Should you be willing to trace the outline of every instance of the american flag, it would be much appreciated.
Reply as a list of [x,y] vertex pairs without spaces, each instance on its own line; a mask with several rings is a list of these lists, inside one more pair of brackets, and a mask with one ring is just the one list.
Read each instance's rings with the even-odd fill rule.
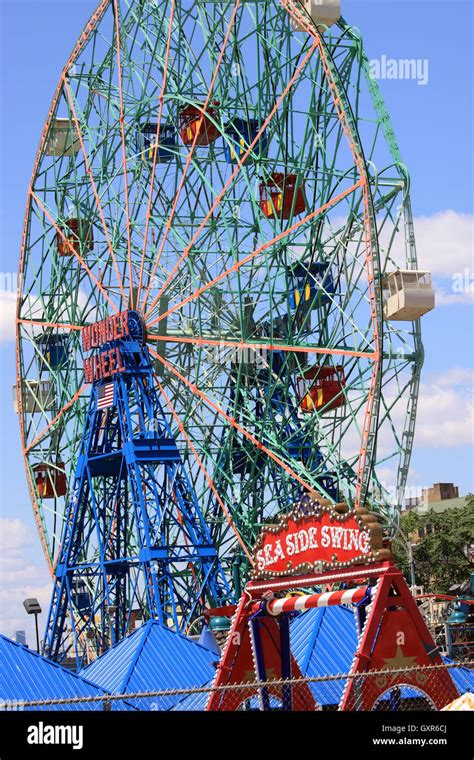
[[97,408],[100,409],[106,408],[114,405],[114,382],[110,382],[99,386],[98,391],[98,401]]

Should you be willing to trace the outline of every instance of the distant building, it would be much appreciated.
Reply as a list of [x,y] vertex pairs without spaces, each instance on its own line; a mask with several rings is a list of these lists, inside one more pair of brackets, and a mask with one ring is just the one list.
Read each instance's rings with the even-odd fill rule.
[[22,646],[26,646],[26,632],[23,630],[17,630],[14,635],[14,639],[16,643],[22,645]]
[[422,497],[417,496],[416,496],[405,499],[403,507],[404,509],[408,510],[412,509],[416,507],[420,504],[420,498]]
[[404,504],[404,509],[409,510],[417,508],[426,509],[426,505],[437,504],[443,501],[451,501],[459,498],[459,488],[452,483],[436,483],[431,487],[421,489],[421,495],[416,495],[405,499]]
[[437,502],[459,498],[459,488],[452,483],[436,483],[430,488],[422,489],[422,502],[430,504],[434,502]]
[[[418,504],[413,504],[407,507],[421,518],[426,518],[430,512],[441,513],[453,509],[463,509],[467,503],[467,497],[463,496],[459,497],[459,488],[451,483],[436,483],[430,488],[422,489],[422,497],[418,500]],[[417,543],[421,539],[433,532],[434,527],[428,520],[423,520],[420,528],[410,534],[410,539],[413,543]]]
[[[442,513],[448,510],[455,509],[461,509],[465,507],[467,503],[467,497],[465,496],[458,497],[446,498],[439,500],[433,500],[429,501],[425,500],[421,500],[419,505],[412,510],[421,517],[423,516],[427,516],[430,511],[437,513]],[[458,492],[457,487],[455,492]]]

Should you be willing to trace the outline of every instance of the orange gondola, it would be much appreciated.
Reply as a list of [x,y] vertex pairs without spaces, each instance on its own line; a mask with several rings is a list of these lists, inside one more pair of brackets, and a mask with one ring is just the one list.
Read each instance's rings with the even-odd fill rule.
[[65,495],[67,491],[67,482],[63,464],[59,462],[54,466],[47,464],[40,463],[33,466],[34,479],[37,487],[39,496],[44,499],[50,498],[54,498]]

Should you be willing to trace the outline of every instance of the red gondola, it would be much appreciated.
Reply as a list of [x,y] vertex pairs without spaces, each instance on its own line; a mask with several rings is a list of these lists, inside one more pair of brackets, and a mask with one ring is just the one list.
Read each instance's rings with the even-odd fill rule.
[[42,499],[53,498],[66,495],[67,487],[66,475],[61,462],[59,462],[54,466],[40,463],[33,466],[33,471],[35,480],[39,495]]
[[87,251],[93,251],[93,235],[92,224],[83,222],[81,227],[80,221],[76,218],[69,218],[66,222],[62,229],[62,233],[69,244],[68,246],[61,234],[57,233],[57,248],[59,256],[63,257],[68,256],[74,256],[73,251],[80,255]]
[[260,194],[260,207],[267,218],[274,218],[287,219],[292,216],[296,216],[302,213],[306,210],[306,205],[304,195],[304,182],[298,182],[298,175],[275,172],[267,182],[261,183],[259,188]]
[[[345,397],[344,393],[345,383],[345,377],[343,367],[339,365],[335,366],[323,366],[325,367],[314,366],[305,371],[304,375],[298,381],[298,387],[301,411],[309,413],[324,408],[325,411],[333,410],[342,406],[345,404]],[[313,381],[308,391],[307,389],[309,384],[308,381]]]
[[191,145],[196,137],[196,145],[201,146],[208,145],[215,141],[220,132],[214,122],[218,120],[218,115],[216,107],[220,104],[216,100],[211,108],[209,106],[203,114],[204,106],[199,107],[190,105],[184,108],[180,113],[180,132],[184,145]]

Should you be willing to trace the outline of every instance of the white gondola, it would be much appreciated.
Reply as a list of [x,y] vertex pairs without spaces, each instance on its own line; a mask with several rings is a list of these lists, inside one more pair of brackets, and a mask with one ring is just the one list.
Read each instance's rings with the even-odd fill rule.
[[386,274],[383,278],[382,284],[384,303],[384,317],[391,321],[411,321],[419,318],[435,307],[435,294],[432,286],[431,273],[427,271],[415,270],[399,270]]
[[[322,26],[329,27],[338,21],[341,15],[340,6],[340,0],[293,0],[297,6],[301,6],[301,9],[305,18],[310,17],[316,26],[320,27]],[[304,31],[304,27],[300,24],[292,19],[291,24],[296,31]]]
[[52,120],[48,136],[45,147],[45,153],[49,156],[74,156],[80,151],[80,142],[78,134],[74,124],[67,118],[56,118]]
[[[44,411],[51,411],[54,407],[54,390],[50,381],[26,380],[23,385],[23,411],[26,413],[36,413]],[[15,414],[19,412],[18,403],[17,385],[13,385],[13,402]]]

